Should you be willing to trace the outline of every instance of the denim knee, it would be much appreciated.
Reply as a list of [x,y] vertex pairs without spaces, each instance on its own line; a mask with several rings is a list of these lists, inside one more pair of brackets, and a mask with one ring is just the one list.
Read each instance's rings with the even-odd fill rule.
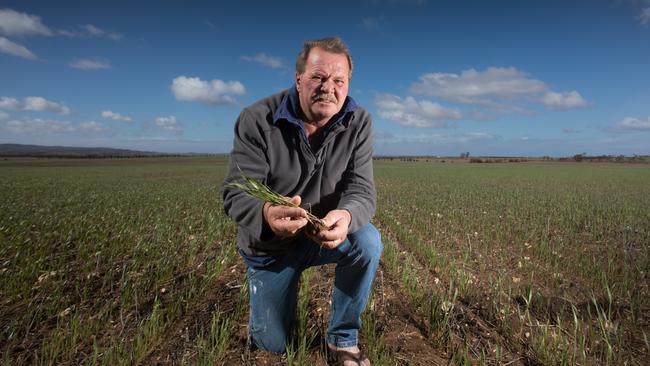
[[281,353],[285,352],[287,337],[291,330],[294,321],[295,309],[297,301],[297,279],[291,268],[287,268],[283,271],[277,272],[266,270],[259,270],[248,268],[249,298],[250,311],[249,316],[249,334],[254,344],[260,349],[267,351]]
[[360,252],[360,260],[363,260],[367,263],[378,263],[383,251],[383,245],[381,239],[381,235],[377,229],[372,224],[368,223],[363,226],[353,233],[349,234],[349,239]]
[[284,353],[286,350],[286,335],[282,334],[275,334],[261,331],[257,331],[250,329],[250,336],[252,341],[255,346],[261,350],[269,352],[280,353]]

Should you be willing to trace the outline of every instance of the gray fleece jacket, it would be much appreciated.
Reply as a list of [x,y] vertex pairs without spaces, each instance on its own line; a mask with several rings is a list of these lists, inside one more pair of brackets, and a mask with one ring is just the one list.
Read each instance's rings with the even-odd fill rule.
[[[294,87],[254,103],[242,111],[235,125],[233,149],[230,156],[229,169],[224,185],[239,179],[240,175],[238,167],[247,175],[264,183],[277,192],[288,197],[300,195],[302,199],[302,206],[321,218],[334,209],[345,209],[350,212],[352,219],[348,232],[353,232],[371,220],[376,206],[376,194],[373,180],[371,115],[348,97],[341,111],[325,126],[326,130],[322,143],[315,152],[309,144],[300,114],[298,94]],[[295,242],[304,238],[304,233],[292,238],[277,238],[264,221],[262,211],[264,203],[237,189],[223,187],[224,211],[238,224],[237,245],[244,256],[278,256],[290,250]]]

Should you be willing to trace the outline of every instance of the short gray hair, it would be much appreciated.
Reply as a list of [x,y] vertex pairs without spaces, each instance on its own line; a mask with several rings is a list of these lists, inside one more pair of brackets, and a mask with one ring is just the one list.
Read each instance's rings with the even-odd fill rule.
[[352,79],[353,63],[352,58],[349,50],[346,44],[338,37],[330,37],[316,40],[308,40],[304,42],[303,47],[298,56],[296,63],[296,72],[300,74],[304,73],[308,57],[312,48],[320,48],[327,52],[345,55],[348,61],[349,67],[349,79]]

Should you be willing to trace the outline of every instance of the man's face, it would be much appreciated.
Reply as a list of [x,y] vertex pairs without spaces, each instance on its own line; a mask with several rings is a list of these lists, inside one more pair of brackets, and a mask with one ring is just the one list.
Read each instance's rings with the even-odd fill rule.
[[300,74],[296,73],[296,83],[301,107],[307,122],[324,123],[341,110],[347,96],[349,84],[349,67],[347,57],[343,54],[330,53],[319,48],[312,48],[309,53],[304,72]]

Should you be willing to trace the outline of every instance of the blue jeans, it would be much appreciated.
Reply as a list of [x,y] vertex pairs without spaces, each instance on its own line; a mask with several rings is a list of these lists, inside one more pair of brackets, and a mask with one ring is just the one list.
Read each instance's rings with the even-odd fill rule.
[[268,267],[255,269],[249,267],[247,273],[249,286],[250,304],[249,331],[253,341],[258,348],[274,352],[285,352],[288,337],[294,324],[298,294],[300,274],[308,267],[332,263],[336,263],[334,287],[331,314],[327,338],[328,343],[340,347],[357,346],[358,331],[361,326],[361,314],[365,308],[383,248],[379,231],[369,222],[354,233],[349,233],[345,241],[334,249],[325,249],[310,240],[297,243],[295,248]]

